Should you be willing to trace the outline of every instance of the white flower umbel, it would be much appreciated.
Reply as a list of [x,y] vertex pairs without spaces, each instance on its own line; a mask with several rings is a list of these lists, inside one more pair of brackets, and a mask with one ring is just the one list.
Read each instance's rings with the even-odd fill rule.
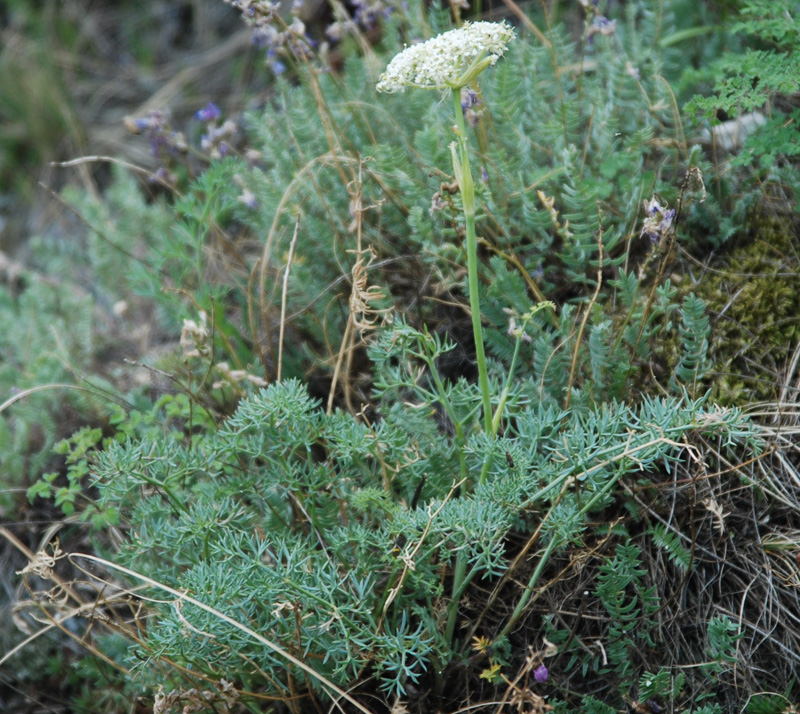
[[394,93],[409,87],[432,89],[457,89],[471,83],[482,71],[496,62],[507,49],[507,44],[514,36],[514,29],[504,22],[476,22],[465,24],[461,27],[441,34],[423,43],[410,46],[395,56],[381,76],[376,89],[381,92]]

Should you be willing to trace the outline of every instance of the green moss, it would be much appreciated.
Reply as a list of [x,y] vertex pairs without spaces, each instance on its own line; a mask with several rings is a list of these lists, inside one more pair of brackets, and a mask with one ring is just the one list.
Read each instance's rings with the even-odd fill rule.
[[710,356],[714,367],[711,375],[714,399],[724,404],[741,404],[763,400],[773,400],[779,396],[786,364],[800,336],[800,291],[797,286],[800,269],[800,253],[797,239],[800,217],[790,212],[779,214],[762,210],[753,213],[748,221],[748,241],[732,250],[723,268],[711,272],[695,287],[697,294],[707,302],[712,325]]

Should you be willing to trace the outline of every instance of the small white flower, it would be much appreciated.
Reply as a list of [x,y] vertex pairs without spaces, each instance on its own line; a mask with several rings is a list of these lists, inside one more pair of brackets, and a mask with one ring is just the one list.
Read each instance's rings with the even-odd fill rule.
[[391,93],[405,90],[406,86],[432,89],[459,88],[469,84],[487,67],[495,64],[507,48],[507,44],[515,35],[514,29],[504,22],[477,22],[465,24],[461,27],[441,34],[423,43],[408,47],[394,57],[381,77],[377,87],[377,91]]

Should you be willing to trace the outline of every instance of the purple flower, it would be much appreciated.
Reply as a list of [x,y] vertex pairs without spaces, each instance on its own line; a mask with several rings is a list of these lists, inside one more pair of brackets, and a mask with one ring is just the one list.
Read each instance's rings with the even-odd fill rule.
[[588,31],[588,37],[591,37],[596,34],[600,34],[604,36],[609,36],[615,33],[616,27],[616,20],[610,20],[604,16],[600,15],[596,15],[591,24]]
[[251,36],[251,44],[257,49],[262,49],[268,45],[271,40],[270,36],[264,28],[255,28]]
[[480,112],[477,108],[483,103],[475,90],[464,86],[461,90],[461,102],[462,112],[466,120],[472,127],[476,127],[480,118]]
[[658,200],[653,196],[649,202],[645,201],[644,206],[645,215],[649,218],[653,217],[663,211],[663,207],[659,204]]
[[155,184],[159,184],[172,187],[176,186],[177,182],[177,178],[175,174],[165,167],[161,165],[156,172],[149,177],[149,182]]
[[654,195],[649,202],[645,200],[644,205],[645,218],[641,233],[642,236],[647,235],[650,239],[652,244],[659,244],[672,228],[676,213],[675,209],[669,209],[661,205]]
[[461,105],[464,112],[468,109],[472,108],[479,104],[480,100],[476,91],[473,89],[466,87],[461,88]]
[[547,667],[543,664],[542,664],[534,670],[534,677],[537,682],[542,683],[546,682],[548,678],[549,674]]
[[213,102],[209,102],[206,106],[195,113],[195,118],[200,121],[207,122],[213,121],[217,119],[222,115],[219,109]]
[[207,128],[207,132],[201,136],[200,147],[204,152],[208,152],[212,159],[216,159],[226,155],[231,151],[232,147],[231,142],[235,136],[237,131],[237,126],[234,121],[228,119],[220,126],[211,123]]

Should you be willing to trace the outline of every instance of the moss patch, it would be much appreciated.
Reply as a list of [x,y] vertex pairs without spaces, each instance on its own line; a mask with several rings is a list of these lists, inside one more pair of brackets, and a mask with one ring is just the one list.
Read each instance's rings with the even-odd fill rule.
[[711,375],[714,400],[723,404],[738,405],[763,400],[773,400],[780,396],[786,364],[800,336],[800,257],[798,253],[798,233],[800,229],[800,216],[789,212],[781,214],[759,212],[751,217],[748,242],[733,249],[723,266],[707,274],[694,289],[707,303],[712,326],[710,356],[714,369]]

